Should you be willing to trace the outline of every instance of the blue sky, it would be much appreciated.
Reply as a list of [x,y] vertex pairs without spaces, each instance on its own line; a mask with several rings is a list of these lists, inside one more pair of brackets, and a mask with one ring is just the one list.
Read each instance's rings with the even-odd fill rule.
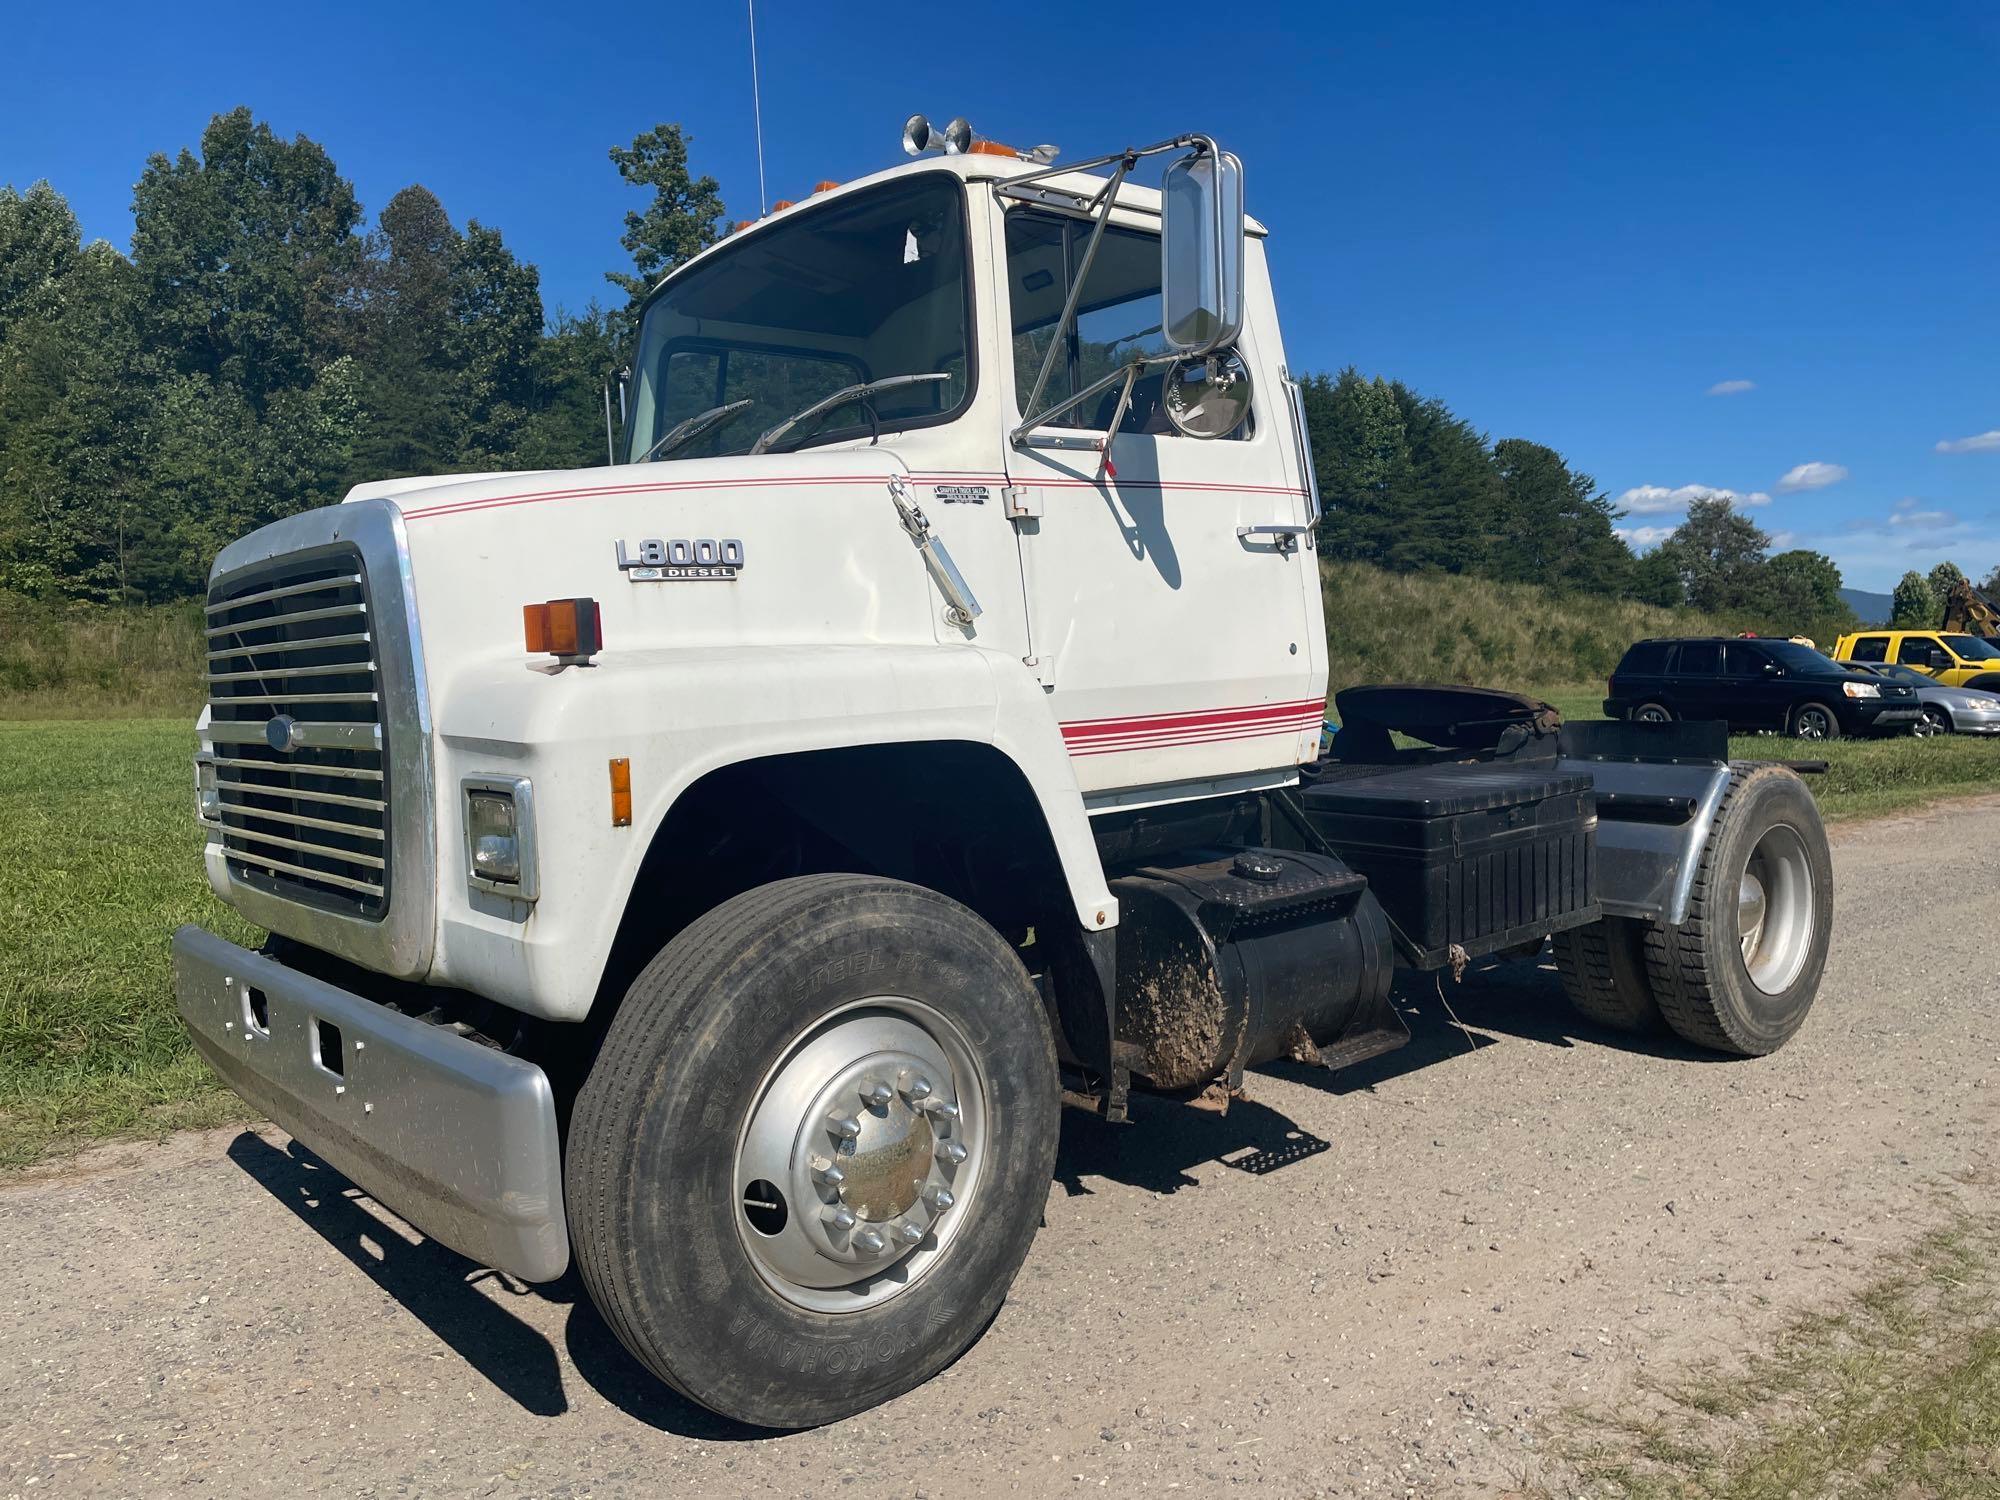
[[[839,5],[767,0],[757,6],[769,198],[892,163],[903,114],[963,115],[1000,140],[1057,142],[1073,157],[1203,127],[1244,157],[1251,210],[1271,226],[1274,273],[1294,366],[1385,373],[1439,396],[1485,431],[1546,441],[1632,506],[1638,536],[1673,525],[1695,485],[1729,492],[1781,540],[1830,552],[1855,586],[1880,588],[1947,555],[1978,575],[2000,560],[2000,7],[1964,4],[1095,7],[1074,4]],[[14,7],[0,129],[0,181],[52,180],[76,205],[88,234],[128,244],[130,191],[149,153],[194,144],[209,114],[245,102],[283,133],[303,132],[326,144],[371,211],[412,180],[433,188],[457,220],[479,217],[541,268],[550,306],[604,296],[623,210],[632,205],[604,153],[661,119],[683,122],[737,217],[758,202],[743,3],[688,6],[296,5],[225,11],[118,4]],[[1218,36],[1182,16],[1228,15],[1240,32]]]

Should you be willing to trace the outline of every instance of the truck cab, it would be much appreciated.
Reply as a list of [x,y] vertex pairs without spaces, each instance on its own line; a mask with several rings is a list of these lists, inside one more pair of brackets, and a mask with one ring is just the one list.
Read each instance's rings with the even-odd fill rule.
[[620,387],[624,437],[603,468],[385,481],[231,543],[214,562],[208,599],[209,691],[194,772],[211,887],[272,938],[254,953],[192,926],[174,934],[176,998],[198,1050],[233,1087],[381,1202],[464,1254],[533,1282],[576,1268],[623,1342],[664,1381],[721,1413],[777,1427],[832,1420],[907,1390],[962,1353],[997,1308],[1035,1233],[1064,1099],[1121,1126],[1133,1088],[1228,1101],[1256,1065],[1284,1055],[1340,1066],[1401,1043],[1391,976],[1553,939],[1565,990],[1600,1025],[1660,1026],[1739,1055],[1773,1050],[1805,1020],[1825,957],[1832,877],[1812,799],[1789,771],[1734,766],[1704,725],[1561,726],[1544,704],[1465,689],[1390,689],[1345,699],[1333,755],[1319,757],[1327,677],[1311,452],[1240,163],[1199,132],[1066,166],[912,118],[906,164],[777,208],[673,271],[649,297]]

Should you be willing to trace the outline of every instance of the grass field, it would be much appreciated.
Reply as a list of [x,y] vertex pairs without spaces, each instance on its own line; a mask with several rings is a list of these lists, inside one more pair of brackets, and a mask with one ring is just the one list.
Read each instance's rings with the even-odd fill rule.
[[178,923],[196,921],[243,941],[257,936],[211,896],[202,875],[192,801],[192,720],[141,720],[86,723],[0,722],[0,929],[7,936],[0,948],[0,1166],[21,1165],[73,1140],[175,1128],[243,1116],[244,1107],[212,1080],[185,1042],[171,1003],[167,936]]
[[[203,876],[192,810],[191,721],[178,719],[0,722],[0,930],[8,935],[0,954],[0,1167],[21,1165],[80,1141],[241,1117],[242,1109],[190,1053],[174,1014],[168,968],[168,934],[181,922],[196,921],[243,942],[258,936],[210,895]],[[1831,771],[1810,781],[1829,818],[1874,814],[1947,796],[2000,791],[2000,744],[1962,740],[1843,742],[1803,750],[1794,742],[1759,736],[1734,742],[1739,757],[1782,758],[1805,752],[1831,761]],[[1596,715],[1595,693],[1577,690],[1554,698],[1573,718]]]

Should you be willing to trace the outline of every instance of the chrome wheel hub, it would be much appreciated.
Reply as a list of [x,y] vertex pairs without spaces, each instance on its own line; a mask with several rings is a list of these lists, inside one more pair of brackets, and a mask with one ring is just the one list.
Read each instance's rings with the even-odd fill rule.
[[956,1233],[979,1186],[988,1111],[985,1085],[968,1043],[955,1025],[931,1007],[903,997],[876,997],[830,1015],[793,1043],[764,1081],[738,1143],[736,1167],[739,1234],[761,1276],[787,1300],[817,1311],[855,1310],[875,1305],[921,1277]]
[[1765,993],[1780,994],[1791,986],[1803,967],[1814,940],[1814,888],[1810,862],[1799,833],[1785,824],[1768,829],[1753,849],[1739,882],[1737,897],[1737,926],[1741,955],[1751,981]]

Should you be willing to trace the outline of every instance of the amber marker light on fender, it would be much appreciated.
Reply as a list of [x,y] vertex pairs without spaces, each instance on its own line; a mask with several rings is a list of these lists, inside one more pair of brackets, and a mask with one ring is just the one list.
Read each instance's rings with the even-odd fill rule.
[[595,599],[586,597],[557,600],[523,607],[526,648],[531,654],[551,654],[564,665],[591,665],[591,658],[603,650],[603,640],[600,607]]
[[611,820],[614,827],[629,827],[632,823],[632,801],[630,763],[628,758],[613,758],[608,761],[611,796]]

